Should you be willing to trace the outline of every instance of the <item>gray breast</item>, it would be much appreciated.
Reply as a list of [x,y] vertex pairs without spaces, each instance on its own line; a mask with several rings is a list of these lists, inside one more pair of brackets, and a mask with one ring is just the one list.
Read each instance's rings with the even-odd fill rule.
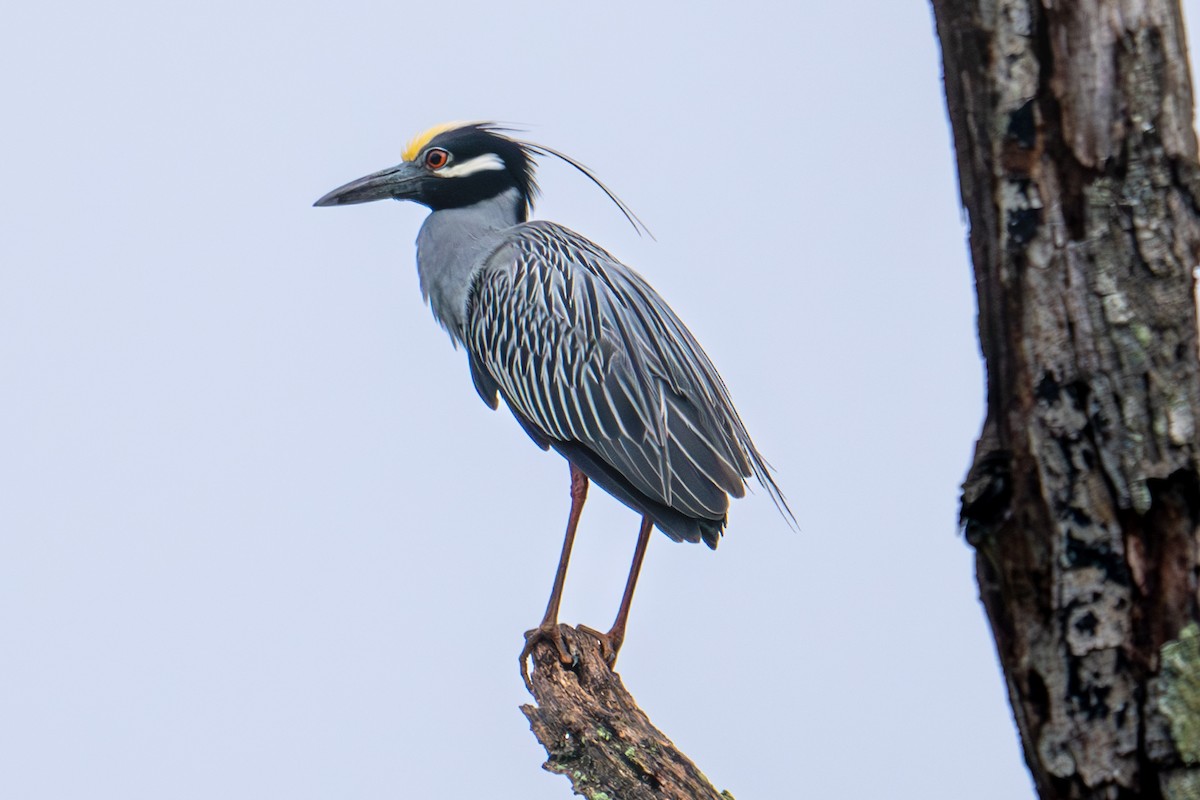
[[433,211],[424,222],[417,237],[417,265],[421,290],[436,319],[449,333],[456,344],[463,342],[467,303],[473,282],[488,258],[505,239],[505,232],[516,224],[514,192],[507,192],[471,206]]

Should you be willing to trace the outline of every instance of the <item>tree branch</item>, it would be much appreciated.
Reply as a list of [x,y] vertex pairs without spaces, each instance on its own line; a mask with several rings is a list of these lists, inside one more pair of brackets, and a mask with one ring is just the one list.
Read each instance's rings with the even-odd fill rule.
[[568,777],[576,794],[596,800],[733,800],[732,795],[715,790],[695,765],[664,735],[654,727],[618,677],[604,662],[597,639],[566,625],[559,626],[577,662],[564,666],[559,659],[557,650],[548,640],[536,644],[533,653],[532,691],[538,705],[524,705],[521,709],[528,719],[534,734],[547,751],[546,770]]

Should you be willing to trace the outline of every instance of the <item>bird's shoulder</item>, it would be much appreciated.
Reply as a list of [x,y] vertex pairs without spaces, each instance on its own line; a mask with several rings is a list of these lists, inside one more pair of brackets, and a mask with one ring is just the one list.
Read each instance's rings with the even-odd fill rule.
[[546,365],[570,366],[569,377],[578,381],[585,366],[592,373],[607,368],[612,357],[619,353],[612,328],[613,304],[622,302],[611,275],[619,263],[599,247],[564,227],[549,222],[524,223],[508,230],[476,276],[467,311],[467,341],[478,357],[486,361],[505,360],[510,370],[522,357]]
[[600,280],[610,292],[620,292],[622,287],[634,274],[632,270],[603,248],[588,238],[558,223],[538,220],[519,224],[505,231],[489,257],[485,260],[484,271],[505,273],[548,280],[567,275]]
[[693,395],[716,379],[715,372],[683,323],[644,278],[591,240],[560,224],[541,220],[518,224],[507,230],[478,273],[468,310],[468,333],[481,348],[506,350],[518,344],[521,352],[538,355],[550,350],[572,362],[586,364],[592,374],[617,371],[637,373],[638,383],[664,379],[674,393]]
[[532,221],[508,228],[477,274],[468,309],[468,326],[503,334],[503,329],[525,331],[524,343],[535,351],[551,346],[568,348],[573,354],[590,357],[601,353],[612,355],[616,353],[614,321],[630,303],[632,271],[593,241],[561,225],[544,221]]

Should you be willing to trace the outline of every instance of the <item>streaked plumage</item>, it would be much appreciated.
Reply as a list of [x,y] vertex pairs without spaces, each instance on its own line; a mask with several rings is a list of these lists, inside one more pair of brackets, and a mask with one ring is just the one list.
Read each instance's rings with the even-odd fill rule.
[[329,205],[393,197],[418,201],[432,208],[417,240],[417,261],[422,290],[439,322],[467,352],[475,388],[493,409],[502,399],[538,446],[555,449],[580,471],[677,541],[703,542],[715,548],[726,522],[730,496],[742,497],[745,479],[755,476],[790,520],[786,503],[739,417],[716,370],[687,328],[642,277],[583,236],[552,222],[526,220],[537,192],[532,155],[553,154],[576,166],[608,193],[632,222],[637,220],[588,170],[554,150],[513,140],[489,124],[439,126],[410,141],[403,164],[336,189],[316,204]]
[[743,476],[757,475],[776,496],[778,491],[730,401],[725,386],[698,344],[658,294],[639,276],[594,244],[558,224],[536,221],[514,227],[486,261],[475,282],[464,332],[475,384],[484,400],[496,408],[498,392],[538,444],[559,451],[618,499],[652,517],[658,527],[675,541],[704,541],[714,548],[727,517],[728,495],[743,496]]

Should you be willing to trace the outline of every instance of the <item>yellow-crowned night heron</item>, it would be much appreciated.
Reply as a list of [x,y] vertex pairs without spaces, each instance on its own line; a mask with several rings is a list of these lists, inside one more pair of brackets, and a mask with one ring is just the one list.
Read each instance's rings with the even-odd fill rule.
[[550,154],[563,159],[595,181],[636,226],[636,218],[588,169],[557,151],[511,138],[495,124],[440,125],[414,138],[404,150],[402,163],[339,187],[315,202],[317,206],[347,205],[388,198],[415,201],[431,208],[417,238],[417,266],[421,288],[437,320],[467,352],[471,376],[481,398],[494,409],[501,395],[519,423],[540,447],[560,452],[570,465],[572,502],[561,556],[544,620],[528,634],[521,658],[522,673],[535,640],[551,638],[565,663],[572,661],[558,632],[557,616],[568,560],[590,479],[643,516],[631,569],[614,624],[607,634],[597,633],[611,665],[623,641],[629,607],[652,526],[676,541],[703,542],[714,549],[726,523],[729,497],[744,495],[744,480],[753,474],[790,520],[791,512],[733,405],[723,381],[690,332],[648,283],[597,245],[561,225],[527,219],[537,192],[533,156]]

